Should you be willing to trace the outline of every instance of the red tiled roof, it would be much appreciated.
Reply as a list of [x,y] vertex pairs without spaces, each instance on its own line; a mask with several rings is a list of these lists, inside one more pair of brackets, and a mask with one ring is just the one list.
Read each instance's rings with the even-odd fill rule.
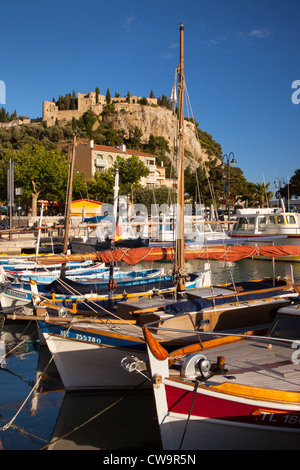
[[133,155],[139,155],[143,156],[156,157],[156,155],[143,152],[134,150],[132,149],[126,149],[126,153],[129,153]]
[[106,146],[94,144],[94,145],[93,149],[107,151],[119,153],[127,153],[121,150],[114,147],[110,146]]
[[[93,149],[99,150],[112,152],[119,153],[135,155],[146,156],[153,157],[157,157],[156,155],[147,153],[144,152],[126,148],[126,151],[121,150],[115,147],[110,146],[106,146],[102,145],[94,144]],[[82,142],[81,144],[90,146],[89,145],[89,143],[84,143]]]

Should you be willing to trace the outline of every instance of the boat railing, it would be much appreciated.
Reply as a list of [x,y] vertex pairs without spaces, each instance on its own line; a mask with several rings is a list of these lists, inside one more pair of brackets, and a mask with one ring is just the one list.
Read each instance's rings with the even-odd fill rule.
[[[286,345],[290,344],[291,348],[294,349],[300,348],[300,340],[291,339],[267,335],[271,325],[261,325],[258,327],[253,326],[246,328],[242,331],[233,330],[229,331],[198,331],[195,326],[193,329],[185,329],[170,327],[167,326],[168,322],[172,322],[176,317],[177,321],[181,317],[192,314],[192,312],[185,312],[185,314],[173,316],[164,320],[163,324],[159,321],[150,322],[144,325],[144,329],[146,329],[157,338],[159,336],[163,337],[167,336],[186,338],[189,344],[191,343],[191,338],[195,338],[192,340],[199,343],[201,347],[205,350],[207,344],[211,347],[210,341],[223,339],[231,342],[243,340],[252,341],[260,341],[268,346],[274,343],[285,343]],[[193,326],[193,321],[190,322]]]

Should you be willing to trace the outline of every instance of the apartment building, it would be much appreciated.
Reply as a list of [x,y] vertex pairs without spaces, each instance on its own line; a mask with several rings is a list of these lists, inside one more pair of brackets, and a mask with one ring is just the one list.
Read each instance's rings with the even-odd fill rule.
[[[165,167],[161,165],[156,165],[156,156],[151,154],[126,148],[126,146],[122,145],[118,147],[113,147],[94,144],[93,139],[88,142],[81,142],[77,144],[75,155],[75,170],[86,174],[86,179],[91,179],[97,171],[103,171],[112,166],[118,157],[122,157],[127,159],[136,154],[142,162],[149,168],[149,173],[147,177],[141,177],[141,186],[150,187],[166,185],[169,187],[172,185],[172,180],[167,179],[165,176]],[[70,152],[72,151],[70,147]]]

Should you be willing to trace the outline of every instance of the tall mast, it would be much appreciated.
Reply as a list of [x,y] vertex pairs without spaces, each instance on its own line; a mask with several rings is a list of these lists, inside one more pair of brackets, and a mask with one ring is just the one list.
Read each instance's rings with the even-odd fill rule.
[[176,258],[177,265],[179,272],[177,290],[179,292],[185,291],[185,279],[182,275],[184,270],[185,263],[184,254],[184,26],[181,22],[180,27],[180,53],[179,74],[178,81],[179,103],[179,133],[178,137],[179,141],[179,163],[178,176],[179,188],[177,208],[177,223]]
[[76,139],[76,132],[74,132],[73,137],[73,141],[72,156],[70,165],[69,180],[68,193],[66,210],[65,227],[64,241],[63,248],[63,253],[66,254],[68,245],[69,229],[71,210],[72,199],[73,177],[75,161]]

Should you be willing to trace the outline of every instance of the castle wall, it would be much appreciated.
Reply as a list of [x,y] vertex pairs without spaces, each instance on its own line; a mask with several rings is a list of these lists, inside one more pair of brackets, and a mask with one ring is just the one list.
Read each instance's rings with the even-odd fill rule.
[[[98,104],[96,101],[96,92],[89,92],[88,94],[78,93],[77,102],[78,100],[78,109],[74,110],[59,110],[57,105],[53,102],[45,101],[43,103],[43,114],[42,121],[47,123],[48,127],[49,126],[55,125],[56,120],[62,124],[69,122],[74,118],[79,119],[83,114],[89,110],[91,110],[97,115],[101,114],[105,105],[107,104],[105,95],[98,94]],[[137,104],[141,97],[131,96],[130,101],[131,104]],[[127,97],[120,97],[118,98],[112,98],[112,102],[125,102]],[[157,99],[151,98],[147,98],[148,104],[157,104]]]

